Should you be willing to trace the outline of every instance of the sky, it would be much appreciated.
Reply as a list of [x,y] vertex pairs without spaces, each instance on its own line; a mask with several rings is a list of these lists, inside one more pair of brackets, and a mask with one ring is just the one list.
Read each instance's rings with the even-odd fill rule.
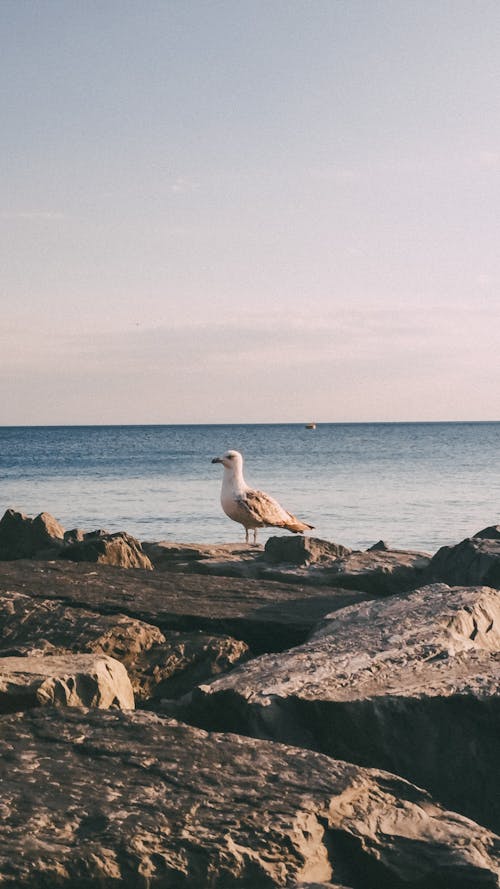
[[34,424],[465,420],[500,420],[500,4],[494,0],[133,0],[4,0],[0,5],[0,301],[0,425]]

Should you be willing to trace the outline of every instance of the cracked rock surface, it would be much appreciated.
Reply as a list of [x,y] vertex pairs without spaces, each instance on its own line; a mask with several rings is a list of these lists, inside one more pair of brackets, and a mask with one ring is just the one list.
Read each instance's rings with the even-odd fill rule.
[[392,889],[460,889],[498,886],[498,838],[482,827],[437,805],[426,793],[396,776],[332,760],[310,751],[229,735],[213,735],[151,714],[43,709],[0,718],[2,796],[0,802],[0,885],[9,889],[112,886],[229,889],[236,886],[250,889],[315,884]]
[[386,768],[430,789],[444,803],[498,829],[500,825],[500,803],[496,780],[500,715],[498,691],[500,675],[500,592],[487,587],[449,587],[438,583],[403,596],[359,604],[330,615],[308,643],[280,654],[263,655],[220,679],[196,689],[179,710],[195,724],[218,730],[229,730],[301,745],[362,764]]

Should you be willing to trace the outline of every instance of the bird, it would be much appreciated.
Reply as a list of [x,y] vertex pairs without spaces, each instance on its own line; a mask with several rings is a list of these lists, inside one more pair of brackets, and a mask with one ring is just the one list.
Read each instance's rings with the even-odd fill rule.
[[223,510],[229,518],[242,524],[245,529],[245,541],[249,544],[249,530],[253,529],[253,544],[257,543],[257,528],[269,526],[284,528],[294,533],[302,533],[306,530],[313,530],[314,526],[300,520],[281,506],[274,498],[264,492],[250,488],[246,483],[243,476],[243,458],[240,452],[233,450],[229,450],[222,456],[213,458],[211,463],[221,463],[224,467],[224,472],[221,493],[221,503]]

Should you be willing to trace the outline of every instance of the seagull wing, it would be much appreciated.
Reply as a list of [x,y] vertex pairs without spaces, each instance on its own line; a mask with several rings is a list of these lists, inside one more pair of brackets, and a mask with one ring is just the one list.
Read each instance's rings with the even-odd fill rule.
[[256,490],[250,489],[237,498],[237,502],[248,514],[252,520],[262,526],[266,526],[283,527],[294,532],[300,532],[313,527],[299,520],[292,514],[287,511],[273,498],[264,492]]

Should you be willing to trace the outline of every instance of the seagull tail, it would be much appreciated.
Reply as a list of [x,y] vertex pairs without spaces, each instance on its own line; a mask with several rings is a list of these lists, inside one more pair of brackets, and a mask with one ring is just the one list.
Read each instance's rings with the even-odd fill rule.
[[294,516],[291,516],[291,521],[285,524],[284,527],[288,530],[294,533],[302,533],[307,530],[314,530],[314,526],[307,523],[301,521]]

